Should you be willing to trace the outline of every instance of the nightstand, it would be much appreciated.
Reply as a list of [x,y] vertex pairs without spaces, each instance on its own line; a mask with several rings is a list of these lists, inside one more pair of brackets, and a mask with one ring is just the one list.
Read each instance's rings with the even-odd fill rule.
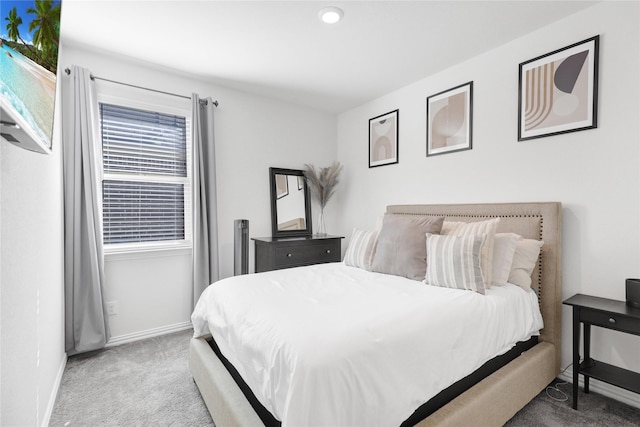
[[255,243],[255,271],[260,272],[315,264],[341,261],[341,240],[344,237],[327,235],[327,236],[292,237],[288,238],[273,238],[269,237],[257,238],[252,238]]
[[[640,309],[628,306],[625,302],[579,294],[577,294],[562,303],[573,307],[573,408],[577,410],[578,388],[579,373],[584,375],[584,392],[589,393],[589,379],[593,378],[625,389],[640,394],[640,374],[602,362],[596,361],[590,357],[590,333],[592,325],[635,335],[640,335]],[[584,335],[583,343],[584,361],[579,364],[580,324],[583,323]]]

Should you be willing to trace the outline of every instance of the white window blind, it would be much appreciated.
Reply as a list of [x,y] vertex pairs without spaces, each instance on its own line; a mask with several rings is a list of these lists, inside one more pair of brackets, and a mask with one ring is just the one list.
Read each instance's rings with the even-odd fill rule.
[[189,238],[189,219],[190,191],[188,123],[187,117],[154,111],[148,111],[125,106],[100,103],[100,110],[104,174],[103,183],[103,232],[105,245],[114,244],[171,241],[183,241]]

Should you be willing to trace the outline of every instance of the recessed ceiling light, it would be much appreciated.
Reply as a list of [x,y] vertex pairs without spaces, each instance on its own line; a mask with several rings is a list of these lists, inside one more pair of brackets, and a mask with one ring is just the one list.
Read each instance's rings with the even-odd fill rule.
[[340,8],[331,6],[332,7],[327,7],[320,10],[319,15],[320,20],[325,23],[330,24],[334,24],[340,21],[344,14]]

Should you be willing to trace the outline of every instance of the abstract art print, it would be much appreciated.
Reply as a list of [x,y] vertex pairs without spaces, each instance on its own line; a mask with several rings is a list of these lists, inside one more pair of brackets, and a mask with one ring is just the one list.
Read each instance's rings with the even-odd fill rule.
[[597,98],[599,35],[585,40],[519,64],[518,141],[589,129],[597,127]]
[[464,150],[472,149],[472,113],[473,91],[473,81],[458,86],[428,97],[427,102],[427,156],[431,156]]
[[398,163],[399,110],[395,110],[376,117],[369,120],[369,168],[391,164]]

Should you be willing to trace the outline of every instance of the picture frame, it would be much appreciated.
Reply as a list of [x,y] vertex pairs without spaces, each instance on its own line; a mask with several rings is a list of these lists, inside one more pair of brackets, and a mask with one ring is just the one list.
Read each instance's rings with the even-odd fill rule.
[[288,183],[288,176],[283,174],[276,174],[275,177],[276,195],[276,199],[279,199],[288,195],[289,194]]
[[426,128],[426,157],[472,149],[473,90],[473,80],[427,97]]
[[397,109],[381,115],[380,115],[369,120],[369,168],[399,163],[398,143],[399,139],[399,110]]
[[599,41],[599,35],[570,45],[519,64],[518,111],[518,141],[522,141],[583,130],[597,128]]

